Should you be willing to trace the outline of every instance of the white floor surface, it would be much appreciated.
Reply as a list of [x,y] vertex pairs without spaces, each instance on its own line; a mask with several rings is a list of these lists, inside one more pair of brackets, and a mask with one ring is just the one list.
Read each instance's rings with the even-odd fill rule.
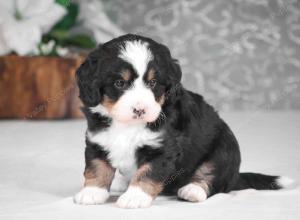
[[159,197],[149,209],[125,210],[116,207],[114,203],[117,197],[113,196],[107,204],[94,206],[82,206],[73,204],[72,197],[80,188],[83,181],[82,174],[84,166],[84,135],[86,124],[85,120],[63,121],[0,121],[0,219],[20,219],[24,220],[47,219],[55,220],[62,219],[139,219],[143,220],[152,219],[232,219],[285,219],[300,219],[300,151],[300,112],[285,113],[281,112],[254,112],[250,113],[231,113],[221,114],[235,133],[240,144],[242,155],[242,171],[249,171],[289,176],[295,180],[296,184],[290,189],[278,191],[263,191],[247,190],[225,194],[217,194],[203,203],[197,204],[179,201],[171,197]]

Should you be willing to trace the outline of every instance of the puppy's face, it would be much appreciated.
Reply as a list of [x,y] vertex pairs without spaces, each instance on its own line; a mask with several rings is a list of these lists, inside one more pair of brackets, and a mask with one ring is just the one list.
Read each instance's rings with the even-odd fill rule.
[[101,104],[105,109],[108,115],[119,121],[128,123],[151,122],[155,121],[158,117],[161,111],[161,107],[164,102],[165,83],[159,73],[158,67],[154,64],[153,55],[146,42],[138,41],[128,41],[122,46],[120,46],[117,59],[114,61],[119,64],[114,66],[110,71],[105,78],[105,84],[103,88],[104,95]]
[[[83,102],[90,107],[92,112],[97,112],[103,115],[109,116],[115,120],[126,123],[141,123],[154,122],[160,115],[165,99],[166,91],[172,86],[172,79],[170,71],[174,71],[168,62],[173,62],[168,51],[163,51],[161,47],[166,50],[165,47],[154,42],[145,40],[138,38],[134,40],[120,37],[121,39],[114,40],[103,45],[99,53],[91,55],[92,59],[89,63],[88,71],[92,73],[82,73],[83,70],[77,72],[78,83],[80,88],[80,96]],[[87,91],[90,92],[90,95],[85,94]],[[89,87],[88,83],[92,84]],[[97,91],[88,91],[89,90],[95,90]],[[94,97],[91,96],[93,92]],[[89,102],[91,99],[93,103]]]

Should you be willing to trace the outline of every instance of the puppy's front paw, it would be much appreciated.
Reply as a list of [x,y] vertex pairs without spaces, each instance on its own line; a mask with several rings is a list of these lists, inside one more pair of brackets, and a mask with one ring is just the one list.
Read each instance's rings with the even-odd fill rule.
[[150,206],[152,202],[153,198],[142,190],[141,188],[133,186],[130,186],[126,192],[120,196],[116,203],[117,205],[118,206],[122,208],[145,208]]
[[201,186],[191,183],[181,187],[178,191],[178,197],[188,201],[195,202],[202,202],[206,200],[207,196],[207,195],[205,191]]
[[109,195],[108,191],[106,189],[97,187],[84,187],[81,191],[76,194],[74,198],[74,202],[78,204],[87,205],[92,205],[101,204],[105,202],[108,199]]

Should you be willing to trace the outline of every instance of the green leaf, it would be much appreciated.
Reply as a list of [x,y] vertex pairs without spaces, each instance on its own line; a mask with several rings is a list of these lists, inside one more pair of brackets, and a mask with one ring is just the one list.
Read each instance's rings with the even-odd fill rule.
[[[77,4],[69,2],[67,7],[65,6],[67,10],[67,14],[57,23],[56,24],[52,29],[53,30],[68,30],[74,26],[76,22],[77,17],[79,12],[79,7]],[[64,0],[60,0],[58,1],[62,1]]]
[[71,35],[70,35],[68,31],[60,30],[54,30],[43,36],[42,42],[45,43],[46,43],[50,40],[55,40],[56,44],[62,46],[62,47],[73,46],[81,48],[91,49],[96,47],[96,43],[93,38],[83,34]]
[[44,36],[50,39],[54,39],[59,42],[61,42],[66,41],[64,40],[70,37],[69,31],[65,30],[61,30],[57,29],[59,30],[53,30],[51,31],[47,34]]
[[57,3],[65,7],[68,7],[71,3],[72,0],[56,0],[56,4]]
[[[72,1],[70,0],[56,0],[57,3],[63,6],[67,9],[67,13],[51,30],[51,31],[46,34],[44,34],[42,38],[42,42],[45,43],[50,42],[48,41],[53,40],[56,42],[56,46],[57,46],[66,47],[72,46],[81,48],[90,49],[91,49],[96,47],[96,43],[93,38],[90,37],[84,34],[72,34],[70,31],[71,28],[76,25],[76,20],[79,12],[79,8],[78,4],[70,2]],[[57,55],[56,47],[55,47],[51,53],[48,55]]]
[[72,36],[69,36],[71,37],[65,39],[65,45],[67,45],[78,46],[76,47],[91,49],[96,47],[96,42],[90,37],[86,35],[80,34]]

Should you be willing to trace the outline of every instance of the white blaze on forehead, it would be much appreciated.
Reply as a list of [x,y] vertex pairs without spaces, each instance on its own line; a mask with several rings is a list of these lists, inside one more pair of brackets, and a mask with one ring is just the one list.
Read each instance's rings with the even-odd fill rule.
[[125,42],[125,45],[120,51],[119,57],[126,61],[130,63],[136,71],[139,76],[142,76],[146,71],[148,63],[153,59],[153,56],[148,46],[147,42],[143,42],[139,40],[135,40],[137,41],[129,41]]

